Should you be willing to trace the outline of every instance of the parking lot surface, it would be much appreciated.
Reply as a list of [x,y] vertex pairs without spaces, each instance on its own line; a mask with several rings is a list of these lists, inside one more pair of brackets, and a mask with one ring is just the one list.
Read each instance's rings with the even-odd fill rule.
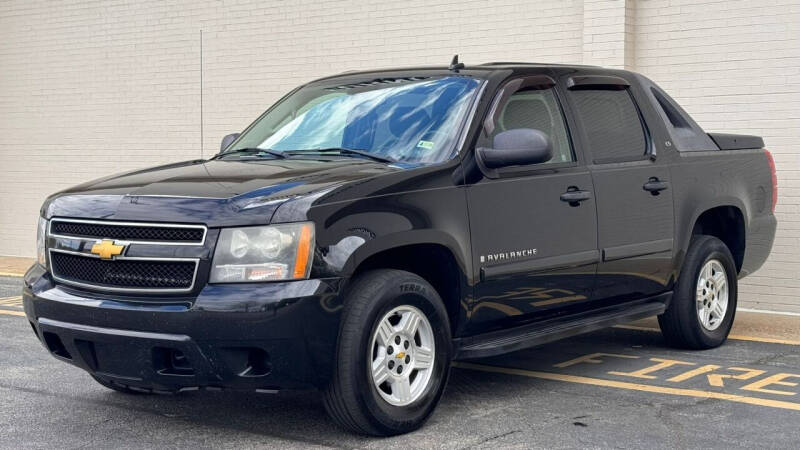
[[37,341],[21,313],[17,278],[0,278],[0,416],[0,448],[268,448],[329,447],[342,448],[686,448],[798,448],[800,432],[800,343],[791,339],[763,339],[739,335],[720,348],[703,352],[680,351],[666,347],[660,335],[647,326],[618,327],[499,357],[456,363],[443,401],[428,423],[418,432],[386,439],[367,438],[342,432],[329,421],[315,392],[286,392],[275,394],[200,391],[171,396],[124,395],[104,389],[79,369],[54,360]]

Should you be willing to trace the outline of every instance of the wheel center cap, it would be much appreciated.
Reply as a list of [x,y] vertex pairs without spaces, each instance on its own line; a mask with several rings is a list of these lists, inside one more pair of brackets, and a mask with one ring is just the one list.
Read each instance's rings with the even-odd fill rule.
[[400,352],[396,354],[396,358],[399,359],[403,359],[405,357],[406,353],[404,352]]

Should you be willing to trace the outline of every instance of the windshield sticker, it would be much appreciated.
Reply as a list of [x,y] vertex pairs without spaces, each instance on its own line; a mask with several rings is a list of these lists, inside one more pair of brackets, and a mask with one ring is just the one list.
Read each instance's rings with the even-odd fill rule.
[[430,141],[422,140],[420,140],[416,147],[421,148],[428,150],[430,150],[434,148],[434,142]]

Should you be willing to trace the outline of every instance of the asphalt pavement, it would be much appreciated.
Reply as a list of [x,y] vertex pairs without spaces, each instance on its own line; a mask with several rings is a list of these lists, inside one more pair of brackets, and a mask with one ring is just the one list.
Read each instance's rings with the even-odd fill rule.
[[17,299],[19,279],[0,277],[0,448],[301,448],[305,447],[416,448],[798,448],[800,436],[800,342],[739,336],[718,349],[700,352],[678,351],[665,346],[659,334],[646,327],[614,328],[495,358],[456,363],[442,403],[427,424],[417,432],[387,439],[367,438],[342,432],[328,420],[317,392],[287,392],[276,394],[197,391],[172,396],[119,394],[100,386],[79,369],[53,359],[39,343],[23,316]]
[[21,277],[0,276],[0,298],[4,298],[14,296],[19,296],[21,291]]

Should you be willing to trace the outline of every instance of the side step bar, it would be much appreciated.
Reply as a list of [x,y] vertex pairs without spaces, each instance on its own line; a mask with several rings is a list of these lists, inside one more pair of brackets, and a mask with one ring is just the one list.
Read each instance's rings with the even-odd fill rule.
[[628,303],[591,312],[561,317],[524,325],[511,329],[503,330],[462,338],[454,339],[455,359],[467,359],[494,356],[544,344],[564,338],[605,328],[618,324],[641,319],[663,313],[666,309],[672,296],[672,291],[641,301]]

